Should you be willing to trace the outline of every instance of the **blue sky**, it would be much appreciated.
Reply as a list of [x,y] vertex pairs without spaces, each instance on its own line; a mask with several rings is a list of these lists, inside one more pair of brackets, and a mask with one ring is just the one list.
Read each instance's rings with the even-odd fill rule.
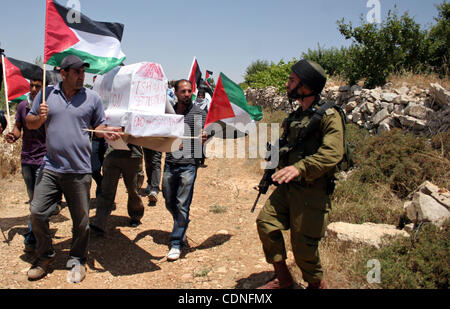
[[[358,26],[362,15],[363,19],[371,9],[367,7],[368,0],[271,0],[230,0],[222,1],[200,0],[173,0],[169,1],[137,0],[120,1],[116,0],[79,0],[81,4],[81,11],[93,20],[101,21],[120,22],[125,25],[122,49],[127,56],[126,64],[144,61],[160,62],[169,79],[186,78],[194,56],[196,56],[203,74],[207,69],[213,71],[216,78],[221,71],[236,82],[242,82],[245,70],[254,61],[261,59],[277,62],[282,59],[289,60],[293,57],[299,58],[302,52],[316,48],[318,44],[327,47],[347,46],[350,42],[345,40],[337,29],[336,21],[344,18]],[[45,0],[2,0],[0,14],[0,41],[8,56],[31,62],[39,56],[43,56],[44,42]],[[396,5],[399,15],[406,11],[425,27],[431,25],[437,15],[436,5],[444,0],[379,0],[382,18]],[[56,0],[61,4],[67,5],[68,0]]]

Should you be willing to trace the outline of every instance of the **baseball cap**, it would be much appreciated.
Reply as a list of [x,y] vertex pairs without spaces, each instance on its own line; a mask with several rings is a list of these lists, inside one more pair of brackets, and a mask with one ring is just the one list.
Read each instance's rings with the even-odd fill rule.
[[90,64],[86,62],[85,62],[78,57],[74,55],[67,55],[62,61],[60,66],[61,70],[65,70],[69,68],[72,68],[77,69],[83,66],[89,68],[90,66]]

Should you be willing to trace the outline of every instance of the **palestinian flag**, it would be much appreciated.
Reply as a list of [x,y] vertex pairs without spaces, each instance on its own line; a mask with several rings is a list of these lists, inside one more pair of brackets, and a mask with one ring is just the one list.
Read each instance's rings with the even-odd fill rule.
[[256,129],[256,122],[262,119],[262,108],[259,106],[249,106],[242,88],[227,77],[221,72],[219,77],[213,96],[205,124],[205,128],[212,123],[217,123],[221,124],[222,128],[227,127],[234,131],[234,137],[236,137],[236,132],[240,136],[247,134]]
[[4,63],[6,88],[8,92],[8,100],[17,103],[22,101],[26,99],[26,94],[30,92],[30,84],[29,80],[34,79],[43,79],[43,70],[39,66],[26,62],[18,60],[8,57],[1,57],[4,59]]
[[212,71],[208,71],[207,69],[205,77],[205,82],[208,87],[214,91],[214,86],[215,88],[214,81],[213,76],[212,78],[213,73]]
[[124,24],[94,21],[77,11],[65,7],[52,0],[47,0],[45,35],[45,44],[44,63],[55,66],[59,66],[63,59],[68,55],[73,54],[90,64],[90,68],[86,68],[86,72],[97,74],[102,74],[106,73],[123,62],[126,58],[125,54],[121,51],[121,42],[124,28]]
[[[200,85],[202,73],[201,72],[196,58],[195,56],[190,70],[190,71],[188,79],[192,84],[193,86],[192,93],[196,96],[198,88],[199,84]],[[194,96],[193,95],[193,100],[195,100]]]

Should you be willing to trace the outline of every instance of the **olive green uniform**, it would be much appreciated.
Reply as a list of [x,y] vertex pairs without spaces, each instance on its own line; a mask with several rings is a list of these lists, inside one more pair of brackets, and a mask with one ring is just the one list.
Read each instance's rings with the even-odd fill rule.
[[318,248],[319,242],[324,235],[326,230],[328,214],[331,208],[331,200],[337,164],[341,161],[344,155],[344,128],[339,112],[333,108],[328,109],[322,119],[318,130],[305,137],[302,144],[297,143],[300,133],[307,128],[315,108],[319,108],[322,103],[316,100],[308,110],[304,111],[300,110],[290,114],[284,123],[284,129],[288,131],[286,137],[289,148],[280,148],[280,161],[279,168],[295,166],[301,175],[287,184],[281,184],[268,199],[257,219],[257,227],[267,262],[272,264],[286,259],[286,253],[284,241],[281,231],[290,229],[292,247],[295,259],[303,274],[303,279],[309,283],[321,282],[323,275]]

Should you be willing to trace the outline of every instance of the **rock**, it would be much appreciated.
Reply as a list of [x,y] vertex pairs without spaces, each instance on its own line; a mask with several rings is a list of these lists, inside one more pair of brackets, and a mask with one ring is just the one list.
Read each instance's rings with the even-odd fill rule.
[[370,95],[377,101],[380,101],[381,99],[381,92],[379,88],[375,88],[377,89],[374,89],[370,91]]
[[431,95],[440,106],[446,106],[450,105],[450,91],[447,90],[437,83],[434,83],[430,84],[430,93]]
[[406,226],[402,229],[405,231],[409,233],[411,233],[414,229],[415,224],[413,223],[412,223],[405,225]]
[[359,123],[357,122],[361,121],[362,115],[359,110],[360,109],[354,109],[351,115],[352,117],[352,121],[355,123]]
[[426,122],[422,120],[420,120],[410,116],[401,115],[400,114],[398,118],[402,126],[408,128],[418,131],[424,130],[426,127]]
[[351,87],[347,85],[343,85],[345,86],[340,86],[339,88],[339,92],[349,92],[351,89]]
[[448,219],[450,219],[450,213],[447,208],[437,201],[431,196],[418,191],[414,193],[412,200],[405,203],[404,207],[407,217],[412,221],[417,223],[420,222],[431,222],[437,226],[441,226]]
[[371,115],[374,113],[375,109],[375,107],[373,103],[369,102],[366,102],[362,104],[360,109],[361,111],[362,112]]
[[350,101],[345,105],[344,109],[346,113],[348,113],[352,112],[355,107],[356,107],[358,103],[355,101]]
[[420,104],[413,103],[409,103],[407,107],[404,110],[404,114],[419,119],[423,120],[427,118],[427,114],[433,112],[432,110]]
[[383,224],[365,223],[361,225],[341,222],[336,222],[328,225],[327,230],[329,236],[337,238],[340,241],[347,242],[351,244],[363,244],[379,248],[385,244],[386,238],[384,237],[409,237],[409,235],[406,231],[397,230],[395,226]]
[[389,124],[383,122],[381,123],[380,123],[378,127],[377,132],[378,135],[382,135],[383,131],[384,132],[390,131],[390,127]]
[[387,108],[385,108],[380,111],[373,117],[372,122],[375,124],[373,125],[377,125],[382,121],[388,117],[389,117],[390,114]]
[[381,95],[381,99],[386,102],[391,103],[399,96],[397,94],[388,92],[389,93],[382,93]]
[[445,207],[449,210],[450,210],[450,192],[445,189],[442,189],[428,181],[425,181],[424,183],[419,186],[416,190],[428,195],[432,196],[435,200],[439,202]]
[[408,95],[409,91],[410,91],[408,87],[404,86],[400,87],[402,88],[395,89],[395,92],[401,96],[404,95],[404,96]]

